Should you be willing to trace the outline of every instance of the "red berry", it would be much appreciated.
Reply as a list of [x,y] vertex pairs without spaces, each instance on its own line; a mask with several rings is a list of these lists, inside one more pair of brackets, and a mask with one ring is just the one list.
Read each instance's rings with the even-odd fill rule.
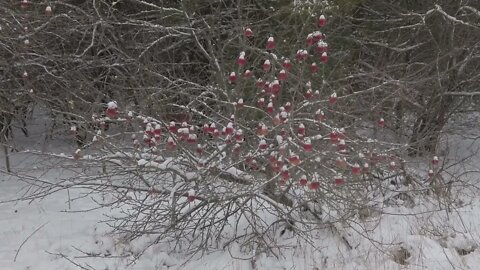
[[286,72],[283,68],[279,73],[278,75],[278,79],[279,81],[283,81],[286,80],[287,76]]
[[231,82],[235,82],[237,79],[236,73],[235,72],[231,72],[229,76],[229,81]]
[[311,182],[309,185],[309,189],[314,190],[318,190],[320,186],[320,183],[318,182]]
[[302,175],[299,180],[299,184],[300,186],[304,186],[307,185],[308,182],[307,177],[306,175]]
[[328,61],[328,57],[327,52],[323,52],[321,56],[321,60],[323,63],[327,63]]
[[359,175],[361,173],[361,169],[359,165],[359,163],[358,165],[357,163],[353,165],[352,170],[352,174],[355,175]]
[[244,29],[244,36],[248,38],[253,36],[253,31],[249,28],[248,27]]
[[51,6],[47,6],[45,9],[45,15],[48,16],[52,16],[53,13],[52,10]]
[[269,60],[268,59],[266,60],[265,61],[263,65],[263,69],[266,73],[267,72],[270,70],[271,66],[271,64]]
[[283,65],[284,68],[288,71],[290,71],[292,69],[292,65],[289,59],[285,59]]
[[269,50],[273,50],[275,47],[275,41],[273,37],[269,37],[266,44],[266,49]]
[[318,20],[318,26],[321,27],[325,26],[326,24],[326,19],[324,15],[321,15]]
[[333,92],[329,98],[329,103],[332,105],[336,103],[337,101],[337,95],[335,91],[334,94]]
[[341,175],[337,175],[335,178],[335,185],[339,186],[344,184],[345,182],[345,181]]

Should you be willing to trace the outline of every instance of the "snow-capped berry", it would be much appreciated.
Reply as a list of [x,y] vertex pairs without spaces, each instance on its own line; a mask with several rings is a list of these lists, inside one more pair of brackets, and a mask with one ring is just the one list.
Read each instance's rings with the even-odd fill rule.
[[225,130],[225,134],[228,135],[232,135],[234,132],[233,123],[231,122],[229,122],[226,127]]
[[194,133],[192,133],[188,135],[187,142],[190,144],[197,144],[197,135]]
[[262,89],[264,88],[265,84],[265,82],[260,78],[258,79],[257,79],[256,83],[256,87]]
[[154,130],[151,124],[152,123],[148,123],[145,128],[145,134],[149,136],[153,136],[154,134]]
[[316,31],[312,33],[314,42],[317,42],[324,38],[324,34],[323,36],[322,32],[318,31]]
[[235,134],[235,139],[237,143],[242,143],[244,141],[243,130],[239,129]]
[[337,102],[337,96],[336,92],[335,92],[331,94],[329,98],[329,103],[333,105],[334,104]]
[[273,37],[269,37],[267,40],[266,47],[267,50],[273,50],[275,47],[275,41]]
[[307,35],[306,42],[307,46],[310,46],[314,44],[314,38],[312,33],[311,33]]
[[295,166],[298,166],[296,165],[300,164],[300,160],[299,156],[295,154],[291,154],[289,157],[289,159],[288,159],[291,164]]
[[299,185],[302,186],[306,186],[308,182],[307,177],[304,173],[300,178],[299,181]]
[[309,183],[309,185],[308,186],[310,190],[318,190],[320,186],[320,183],[317,181],[316,181]]
[[269,163],[273,165],[277,163],[277,161],[278,161],[276,152],[272,151],[269,155],[268,159]]
[[304,95],[307,100],[309,100],[313,98],[314,97],[314,93],[313,93],[312,89],[307,89],[307,90]]
[[247,69],[243,74],[243,77],[248,78],[253,77],[254,73],[253,75],[253,72]]
[[107,108],[112,109],[117,109],[118,107],[117,103],[115,101],[111,101],[107,103]]
[[253,36],[253,30],[252,32],[251,28],[248,28],[248,27],[244,29],[244,36],[248,38]]
[[177,131],[177,127],[175,121],[171,121],[169,124],[169,127],[168,128],[171,133],[176,133]]
[[268,127],[264,124],[259,124],[257,127],[257,135],[260,136],[266,136],[268,133]]
[[318,26],[321,27],[325,26],[326,24],[326,19],[324,15],[320,15],[319,19],[318,20]]
[[269,60],[268,59],[266,60],[265,61],[263,65],[263,69],[266,73],[267,72],[270,70],[271,66],[271,64]]
[[292,64],[288,58],[286,59],[285,59],[283,63],[283,67],[288,71],[290,71],[292,68]]
[[271,84],[270,82],[270,88],[269,86],[270,92],[274,95],[278,95],[278,94],[280,91],[280,84],[278,80],[274,80]]
[[369,167],[370,167],[368,163],[364,163],[363,170],[364,173],[368,173],[369,169]]
[[323,111],[319,109],[319,110],[316,111],[315,115],[315,119],[318,121],[322,121],[326,120],[326,117]]
[[144,134],[143,139],[144,143],[149,146],[150,146],[152,142],[151,139],[152,141],[151,137],[146,134]]
[[29,39],[25,39],[24,41],[24,45],[27,46],[31,45],[30,44],[30,43]]
[[115,119],[118,115],[118,106],[116,102],[115,101],[111,101],[107,103],[107,105],[106,116],[113,119],[114,117]]
[[187,200],[188,202],[192,202],[196,199],[195,190],[192,189],[188,191],[187,196]]
[[29,76],[27,71],[25,71],[22,73],[22,77],[24,80],[28,78],[28,76]]
[[283,180],[287,180],[291,177],[290,176],[288,169],[286,165],[283,165],[281,169],[281,175]]
[[265,140],[263,138],[261,141],[260,139],[259,145],[259,149],[263,151],[267,149],[268,147],[268,146]]
[[298,127],[297,132],[298,134],[304,136],[305,134],[306,129],[304,124],[302,123],[300,123]]
[[434,156],[432,160],[432,164],[434,165],[438,165],[439,164],[439,160],[438,156]]
[[28,0],[21,0],[20,5],[21,8],[24,9],[29,7],[30,3]]
[[208,133],[213,133],[216,128],[216,124],[215,123],[211,123],[208,129]]
[[204,124],[202,128],[202,132],[205,134],[211,133],[210,132],[210,126],[208,124]]
[[283,81],[286,80],[287,76],[286,72],[283,68],[279,73],[278,75],[278,79],[279,81]]
[[378,121],[378,126],[382,128],[386,127],[385,126],[385,120],[382,118],[381,117]]
[[197,155],[201,156],[202,155],[204,150],[203,151],[203,146],[201,144],[197,144],[196,151]]
[[428,177],[431,178],[434,176],[434,171],[430,169],[428,172]]
[[259,98],[261,99],[258,99],[257,103],[257,107],[259,108],[263,108],[265,105],[265,99],[263,98]]
[[235,82],[237,79],[236,73],[235,72],[231,72],[229,76],[229,81],[231,82]]
[[280,119],[283,120],[281,121],[285,123],[288,119],[288,113],[284,110],[280,112]]
[[237,60],[238,65],[240,66],[244,66],[246,63],[245,56],[245,52],[241,51],[243,52],[240,52],[240,54]]
[[297,51],[296,55],[296,59],[299,61],[303,61],[307,58],[308,54],[307,50],[301,49]]
[[327,52],[323,52],[321,56],[321,60],[323,63],[327,63],[328,61],[328,57]]
[[357,163],[356,163],[353,165],[351,170],[353,175],[359,175],[361,173],[361,169],[359,164]]
[[47,6],[45,9],[45,15],[48,16],[52,16],[53,12],[52,13],[52,8],[51,6]]
[[273,113],[274,111],[273,102],[269,102],[267,106],[267,112],[269,113]]
[[331,130],[329,137],[330,137],[330,141],[333,145],[334,144],[338,143],[339,139],[339,135],[338,135],[337,131],[333,130],[332,132]]
[[322,54],[323,54],[323,53],[328,51],[328,45],[325,41],[321,40],[317,43],[317,45],[316,49],[317,53]]
[[175,149],[177,145],[173,138],[172,137],[168,137],[166,147],[167,150],[173,150]]
[[313,73],[317,73],[319,71],[318,67],[316,63],[312,63],[310,67],[310,71]]
[[71,126],[70,129],[70,134],[75,135],[77,132],[77,127],[75,126]]
[[396,168],[396,163],[393,161],[392,160],[389,164],[389,169],[391,170],[395,170]]
[[305,138],[303,145],[303,148],[305,152],[311,152],[313,150],[313,146],[311,140],[309,138]]
[[243,98],[241,98],[236,102],[236,106],[238,110],[239,109],[243,108],[244,104]]
[[345,181],[342,175],[340,175],[340,174],[336,176],[334,180],[335,181],[335,185],[339,186],[344,184],[345,182]]

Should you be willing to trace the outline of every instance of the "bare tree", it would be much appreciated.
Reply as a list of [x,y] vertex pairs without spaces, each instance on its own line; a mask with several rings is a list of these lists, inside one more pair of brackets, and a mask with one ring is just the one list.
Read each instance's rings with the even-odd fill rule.
[[[355,31],[352,37],[352,42],[358,45],[356,56],[359,60],[355,66],[358,71],[351,75],[352,91],[373,94],[364,97],[366,103],[377,103],[372,109],[377,113],[384,114],[391,127],[400,132],[406,128],[411,129],[408,133],[411,155],[421,155],[435,152],[442,129],[453,114],[469,108],[473,97],[479,94],[476,88],[478,84],[479,48],[479,6],[477,1],[407,1],[403,2],[385,1],[363,1],[350,19]],[[361,91],[368,88],[372,91]]]

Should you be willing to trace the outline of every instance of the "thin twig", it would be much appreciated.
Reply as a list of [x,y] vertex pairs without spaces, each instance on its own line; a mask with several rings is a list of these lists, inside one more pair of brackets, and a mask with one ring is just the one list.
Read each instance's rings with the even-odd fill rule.
[[20,251],[23,246],[32,236],[46,225],[49,223],[48,221],[42,225],[32,232],[21,244],[17,250],[17,252],[16,253],[13,261],[15,262]]

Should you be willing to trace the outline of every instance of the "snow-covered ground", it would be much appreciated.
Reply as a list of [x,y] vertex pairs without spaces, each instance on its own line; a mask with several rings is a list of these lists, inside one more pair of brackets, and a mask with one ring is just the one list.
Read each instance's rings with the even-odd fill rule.
[[[242,253],[235,244],[224,250],[214,250],[191,257],[167,246],[155,245],[146,250],[138,260],[133,255],[142,251],[149,238],[145,238],[131,243],[124,243],[116,236],[111,234],[107,223],[99,223],[118,211],[106,208],[94,209],[97,205],[86,190],[79,189],[63,190],[44,198],[27,201],[15,200],[32,191],[32,186],[4,173],[0,175],[0,251],[0,269],[10,270],[125,269],[151,270],[158,269],[240,269],[346,269],[350,270],[377,269],[480,269],[480,197],[476,187],[480,186],[480,176],[476,171],[480,171],[480,158],[476,153],[480,144],[475,138],[479,133],[471,132],[469,140],[465,139],[465,132],[448,135],[450,147],[446,159],[450,163],[469,157],[447,170],[457,175],[466,172],[461,178],[468,187],[454,192],[452,208],[448,209],[433,197],[415,198],[415,206],[410,208],[405,205],[384,207],[382,216],[374,215],[362,220],[357,219],[337,228],[353,247],[350,251],[341,240],[338,234],[328,229],[322,230],[310,236],[314,247],[297,238],[295,234],[286,234],[278,238],[283,248],[274,254],[260,254],[253,258],[250,254]],[[10,155],[12,170],[52,181],[73,174],[69,168],[55,167],[51,158],[13,151]],[[53,145],[46,145],[41,132],[28,138],[17,135],[18,148],[49,148]],[[69,146],[56,143],[56,150],[70,151]],[[43,170],[45,163],[50,166],[48,171]],[[3,155],[0,164],[5,164]],[[98,194],[93,199],[101,200]]]

